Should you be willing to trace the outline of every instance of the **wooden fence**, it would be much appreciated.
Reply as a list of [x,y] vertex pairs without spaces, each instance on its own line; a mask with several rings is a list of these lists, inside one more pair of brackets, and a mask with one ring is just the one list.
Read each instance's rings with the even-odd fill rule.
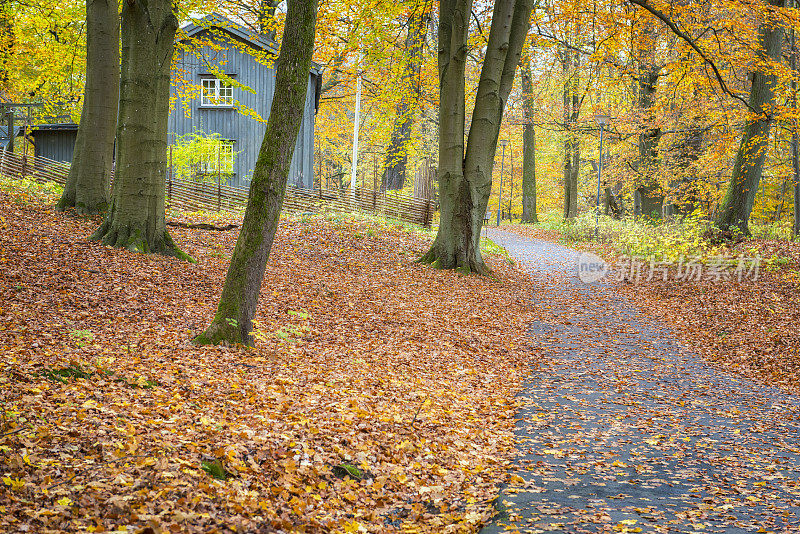
[[[289,212],[358,212],[375,214],[427,227],[431,226],[435,205],[429,200],[365,189],[339,191],[319,188],[311,190],[288,187],[282,210]],[[244,209],[247,203],[248,191],[217,182],[199,182],[174,178],[168,173],[166,188],[166,199],[168,207],[193,211],[197,210],[238,212]],[[3,150],[0,154],[0,174],[14,178],[27,178],[42,182],[54,182],[64,185],[69,172],[69,164],[54,161],[43,157],[23,156]]]

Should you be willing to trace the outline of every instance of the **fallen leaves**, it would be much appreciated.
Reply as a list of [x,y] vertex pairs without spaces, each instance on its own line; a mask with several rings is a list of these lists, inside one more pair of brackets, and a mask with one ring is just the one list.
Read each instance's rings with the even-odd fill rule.
[[[174,227],[173,236],[198,264],[110,249],[84,240],[98,223],[63,217],[34,204],[17,205],[1,194],[6,228],[0,238],[0,259],[5,264],[0,289],[0,400],[1,530],[181,530],[207,532],[227,528],[239,531],[336,532],[474,532],[490,514],[490,505],[513,451],[514,396],[538,359],[524,335],[533,312],[526,302],[528,280],[502,261],[495,261],[496,280],[439,271],[413,262],[424,250],[425,240],[400,228],[343,217],[290,219],[281,224],[266,275],[257,316],[259,340],[256,350],[192,346],[187,341],[211,320],[236,234]],[[348,476],[337,476],[337,467],[345,466]]]

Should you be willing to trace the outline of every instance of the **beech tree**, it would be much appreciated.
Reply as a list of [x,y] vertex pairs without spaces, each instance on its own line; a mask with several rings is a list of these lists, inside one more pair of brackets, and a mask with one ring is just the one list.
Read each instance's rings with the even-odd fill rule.
[[532,78],[530,64],[527,60],[520,68],[521,72],[522,103],[524,120],[523,135],[522,199],[522,214],[521,223],[538,223],[536,180],[536,135],[534,122],[534,110]]
[[580,57],[578,52],[568,48],[564,48],[561,59],[564,74],[563,101],[563,119],[565,132],[563,177],[564,195],[563,219],[573,219],[577,216],[578,182],[580,170],[580,143],[576,129],[580,111],[580,98],[578,93]]
[[178,20],[174,12],[171,0],[124,0],[121,18],[122,52],[116,170],[110,209],[104,221],[91,238],[105,244],[140,252],[151,252],[187,259],[191,259],[177,248],[166,229],[165,216],[165,195],[167,140],[167,130],[172,59]]
[[78,215],[96,215],[107,211],[109,200],[109,184],[113,161],[120,74],[120,17],[116,0],[86,0],[86,24],[87,56],[86,79],[82,112],[69,173],[62,195],[56,208],[59,212],[73,208]]
[[[736,155],[733,172],[716,223],[722,229],[736,228],[749,235],[748,223],[758,189],[769,143],[770,132],[773,121],[777,76],[772,64],[776,62],[780,62],[783,42],[783,29],[777,22],[773,13],[769,10],[759,28],[758,68],[752,74],[752,80],[749,98],[749,106],[757,116],[746,124],[739,149]],[[770,6],[779,7],[784,6],[784,0],[769,0]]]
[[438,59],[440,94],[439,123],[439,159],[440,223],[432,248],[419,260],[439,268],[456,269],[462,272],[490,273],[481,256],[479,238],[491,190],[493,163],[505,104],[511,89],[525,38],[529,28],[533,0],[496,0],[470,127],[465,149],[464,143],[465,123],[465,68],[468,49],[467,41],[472,0],[440,0]]
[[275,92],[265,133],[251,182],[245,214],[214,319],[207,329],[193,340],[198,344],[236,343],[253,345],[252,323],[267,262],[277,229],[279,217],[285,195],[289,169],[303,113],[314,42],[318,0],[289,0],[285,25],[279,54],[275,64],[276,74]]
[[396,118],[389,145],[387,149],[382,182],[382,190],[395,190],[402,189],[406,179],[408,155],[407,148],[411,138],[411,131],[414,115],[417,111],[420,88],[418,79],[421,67],[423,47],[430,18],[430,13],[426,11],[427,3],[417,1],[411,6],[412,12],[408,22],[403,71],[400,90],[401,96],[396,108]]

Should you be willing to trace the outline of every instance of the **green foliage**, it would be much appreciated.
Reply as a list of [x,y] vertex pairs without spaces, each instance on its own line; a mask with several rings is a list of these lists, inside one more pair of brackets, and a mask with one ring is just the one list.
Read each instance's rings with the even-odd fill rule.
[[752,221],[748,225],[753,238],[765,240],[775,240],[792,241],[792,221],[783,221],[768,223],[759,223]]
[[342,464],[332,467],[332,473],[336,476],[341,479],[348,477],[352,478],[356,480],[361,480],[365,478],[365,474],[362,470],[355,466],[348,464]]
[[285,324],[272,331],[268,330],[264,324],[254,321],[254,331],[252,333],[256,340],[263,341],[270,339],[278,339],[281,343],[292,344],[297,343],[311,331],[308,322],[310,315],[305,311],[296,311],[290,310],[286,313],[292,317],[296,317],[300,322],[300,324]]
[[[638,222],[629,218],[618,220],[605,216],[599,217],[598,242],[611,244],[619,254],[631,256],[652,257],[657,261],[676,262],[681,258],[695,257],[704,258],[720,254],[724,246],[711,244],[705,236],[712,225],[699,214],[695,213],[687,217],[682,221],[667,221],[656,225],[652,221]],[[557,221],[548,220],[540,225],[544,228],[559,231],[566,242],[595,241],[595,216],[590,212],[579,215],[573,222]]]
[[212,461],[201,460],[201,468],[208,474],[214,478],[218,480],[226,481],[234,475],[224,469],[224,468],[218,460],[210,460]]
[[231,145],[217,133],[207,134],[201,131],[194,131],[179,137],[171,147],[171,159],[174,176],[179,179],[216,183],[218,174],[221,182],[225,183],[232,177],[236,152],[232,150]]
[[91,331],[87,330],[74,330],[69,333],[70,337],[74,340],[77,347],[82,347],[90,343],[94,340],[94,336]]
[[58,202],[63,192],[63,186],[54,182],[49,181],[37,182],[34,176],[23,178],[15,178],[4,175],[0,175],[0,191],[8,194],[16,203],[26,205],[52,205]]
[[510,256],[505,248],[495,243],[491,240],[487,238],[480,238],[481,253],[484,255],[489,254],[494,254],[502,256],[509,264],[515,264],[514,260]]
[[71,364],[71,365],[61,369],[46,369],[41,372],[41,376],[53,381],[57,381],[63,383],[67,383],[72,378],[85,379],[90,378],[95,373],[91,371],[85,371],[75,364]]

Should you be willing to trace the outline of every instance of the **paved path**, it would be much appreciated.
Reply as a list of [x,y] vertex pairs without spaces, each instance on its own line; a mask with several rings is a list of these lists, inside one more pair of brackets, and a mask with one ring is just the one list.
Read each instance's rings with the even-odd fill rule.
[[544,312],[542,321],[530,325],[530,334],[553,363],[536,374],[527,385],[516,429],[520,447],[509,487],[504,488],[496,504],[498,515],[481,533],[514,532],[726,532],[800,532],[800,399],[709,367],[682,348],[669,331],[637,311],[608,283],[583,284],[576,278],[576,252],[547,242],[527,239],[490,229],[489,237],[507,249],[533,275],[539,287],[533,303]]

